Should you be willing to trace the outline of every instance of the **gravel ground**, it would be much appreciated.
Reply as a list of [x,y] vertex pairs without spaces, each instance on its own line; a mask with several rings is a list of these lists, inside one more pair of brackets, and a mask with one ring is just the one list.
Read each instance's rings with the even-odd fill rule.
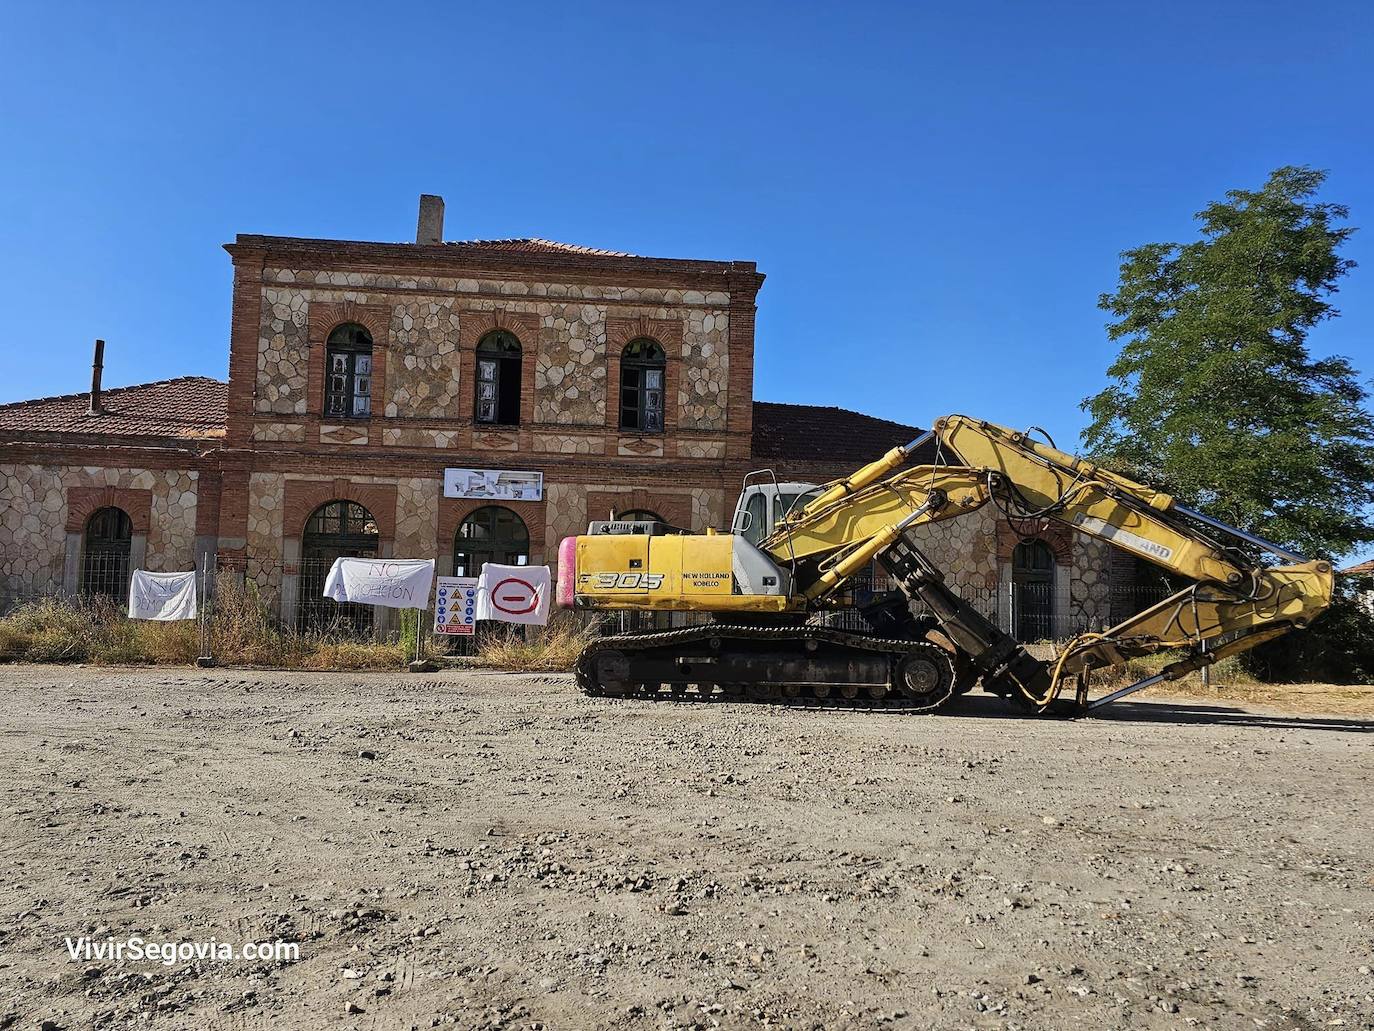
[[[467,673],[404,675],[8,667],[0,670],[0,1027],[371,1028],[637,1028],[678,1027],[1109,1028],[1374,1026],[1371,723],[1169,698],[1121,704],[1108,718],[1056,723],[1009,716],[995,699],[972,695],[952,714],[926,717],[584,699],[566,677]],[[65,938],[124,941],[135,934],[151,942],[296,942],[296,961],[69,959]]]

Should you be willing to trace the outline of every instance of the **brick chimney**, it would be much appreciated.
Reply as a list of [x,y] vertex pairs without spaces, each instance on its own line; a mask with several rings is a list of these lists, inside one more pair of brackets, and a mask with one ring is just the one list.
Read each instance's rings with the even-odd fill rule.
[[105,341],[97,338],[94,345],[91,388],[89,402],[89,413],[93,415],[102,414],[101,399],[101,387]]
[[420,245],[438,245],[443,241],[444,200],[438,195],[421,194],[419,202],[419,211],[417,224],[416,243]]

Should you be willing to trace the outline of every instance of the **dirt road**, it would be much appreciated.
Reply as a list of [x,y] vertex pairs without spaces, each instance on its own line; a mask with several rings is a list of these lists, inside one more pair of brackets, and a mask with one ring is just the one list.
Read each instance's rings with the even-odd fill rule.
[[[1374,766],[1369,723],[1149,699],[1079,723],[1010,719],[993,699],[968,698],[956,714],[921,717],[590,700],[577,696],[566,677],[453,674],[414,676],[0,668],[0,1028],[818,1027],[979,1028],[1369,1027],[1374,1019],[1374,822],[1369,811]],[[150,942],[296,942],[298,960],[70,960],[64,938],[123,942],[136,935]]]

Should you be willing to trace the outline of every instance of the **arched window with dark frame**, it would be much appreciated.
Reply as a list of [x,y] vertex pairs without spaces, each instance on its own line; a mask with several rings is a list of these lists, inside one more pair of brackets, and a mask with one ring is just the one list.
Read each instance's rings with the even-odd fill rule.
[[335,328],[329,335],[326,346],[325,416],[337,418],[368,418],[371,414],[372,352],[373,342],[370,332],[364,327],[355,323],[346,323]]
[[121,606],[127,602],[131,575],[130,556],[132,537],[132,523],[128,513],[117,507],[102,507],[90,516],[85,526],[80,590],[82,594],[107,597]]
[[661,433],[664,428],[664,407],[666,356],[662,347],[654,339],[638,338],[629,342],[622,352],[620,370],[620,429],[640,433]]
[[650,510],[638,509],[633,509],[618,513],[615,518],[620,521],[649,521],[666,523],[667,521],[655,512]]
[[484,563],[512,565],[526,565],[529,561],[529,536],[525,521],[516,513],[507,507],[491,505],[479,508],[470,513],[461,523],[455,535],[453,555],[453,576],[478,576]]
[[307,520],[302,535],[297,614],[297,625],[302,631],[337,629],[357,636],[370,632],[373,624],[372,606],[352,603],[339,603],[323,596],[324,585],[333,562],[339,558],[376,558],[380,539],[377,523],[367,508],[353,501],[333,500],[317,508]]
[[495,330],[482,337],[476,348],[475,407],[475,419],[478,423],[498,425],[518,425],[520,421],[522,374],[522,346],[513,334],[503,330]]

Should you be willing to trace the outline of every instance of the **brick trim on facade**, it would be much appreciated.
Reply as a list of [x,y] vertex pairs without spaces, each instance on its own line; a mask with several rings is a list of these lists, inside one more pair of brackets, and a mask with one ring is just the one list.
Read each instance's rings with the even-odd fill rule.
[[[390,339],[390,307],[383,305],[367,305],[346,300],[339,302],[312,302],[307,309],[307,342],[309,350],[307,381],[307,415],[323,419],[323,408],[328,336],[340,325],[354,323],[364,326],[372,337],[372,378],[370,390],[371,418],[380,418],[385,402],[386,370]],[[363,423],[370,420],[351,419],[345,421]],[[318,439],[318,427],[312,433]]]
[[283,515],[283,538],[288,539],[299,539],[303,534],[306,522],[319,507],[331,501],[344,500],[355,502],[367,509],[377,523],[379,537],[382,543],[394,541],[396,526],[397,496],[398,490],[395,484],[355,483],[343,477],[332,480],[287,479],[284,484]]
[[1050,547],[1056,564],[1063,567],[1072,567],[1073,531],[1066,526],[1043,519],[1023,525],[1032,532],[1024,536],[1011,527],[1004,519],[999,519],[997,526],[997,555],[999,563],[1011,564],[1016,546],[1024,541],[1041,540]]
[[67,492],[67,514],[66,529],[70,532],[84,532],[87,523],[93,514],[102,508],[115,507],[124,511],[130,518],[133,534],[148,534],[150,529],[152,491],[145,489],[138,489],[100,486],[96,487],[70,487]]
[[754,356],[757,291],[761,280],[738,269],[730,275],[729,331],[728,338],[727,412],[726,427],[731,436],[728,453],[731,458],[749,458],[752,449]]
[[[459,313],[460,390],[464,379],[468,386],[469,419],[476,433],[495,433],[523,431],[522,438],[527,436],[534,423],[535,376],[539,339],[540,320],[538,315],[529,312],[487,311],[463,309]],[[511,333],[521,344],[521,391],[518,427],[483,424],[476,421],[476,349],[482,338],[498,329]],[[528,440],[521,439],[520,447],[528,447]]]
[[228,401],[226,416],[226,442],[230,445],[248,445],[251,440],[257,379],[263,284],[264,254],[260,248],[240,247],[231,252],[234,268],[232,294]]
[[673,526],[690,529],[692,525],[692,497],[636,488],[625,491],[588,491],[586,518],[591,521],[609,518],[609,513],[613,510],[618,513],[636,510],[653,511]]
[[638,436],[665,437],[677,429],[679,413],[678,382],[682,362],[683,328],[681,319],[656,319],[641,316],[633,318],[607,318],[606,323],[606,429],[619,435],[621,361],[624,349],[633,339],[646,338],[654,340],[663,348],[665,355],[664,396],[664,434],[628,434]]
[[524,501],[495,501],[480,499],[440,498],[436,542],[438,555],[451,557],[457,531],[464,519],[477,510],[486,507],[499,507],[506,508],[518,515],[525,524],[528,533],[531,554],[545,551],[546,504],[542,502]]

